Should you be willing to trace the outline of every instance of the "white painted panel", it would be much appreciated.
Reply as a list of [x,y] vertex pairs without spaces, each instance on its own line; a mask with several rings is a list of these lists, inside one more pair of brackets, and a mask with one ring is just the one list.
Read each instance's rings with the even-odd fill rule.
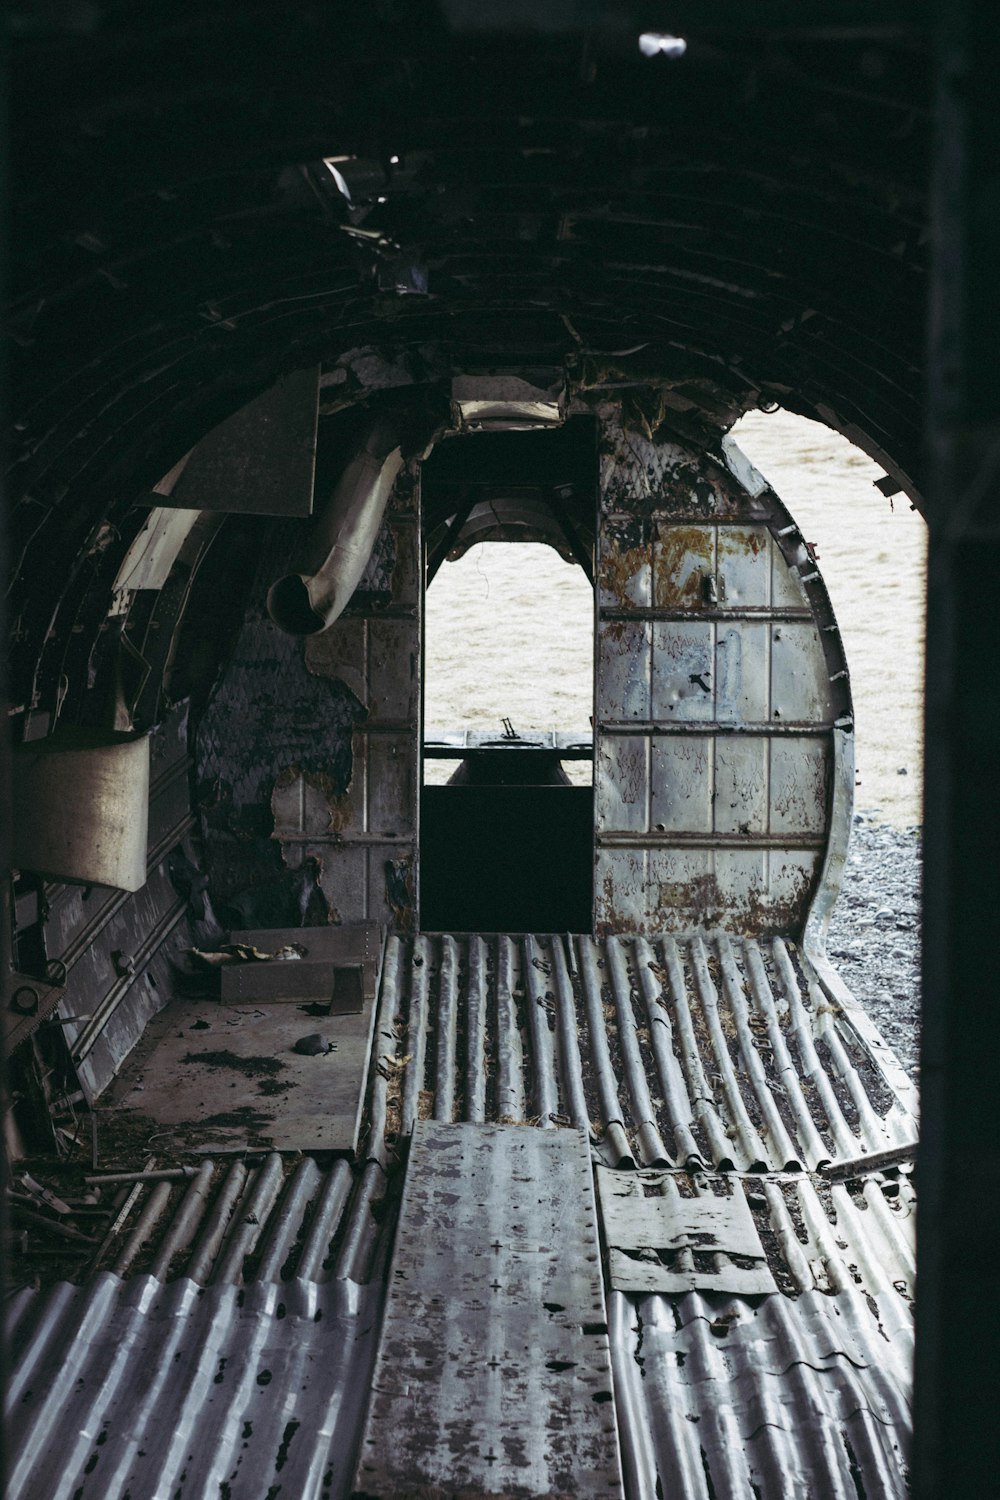
[[768,742],[764,737],[720,736],[715,741],[714,830],[720,833],[762,834],[767,832],[768,804]]
[[822,722],[830,716],[832,709],[830,686],[822,645],[817,628],[813,623],[804,621],[775,623],[771,628],[771,719],[787,722]]
[[712,739],[707,736],[683,736],[654,739],[652,754],[651,824],[653,832],[679,832],[708,833],[712,831]]
[[712,720],[715,714],[714,669],[713,650],[714,628],[710,622],[691,621],[669,622],[658,621],[653,624],[652,699],[652,718],[662,722],[692,722]]

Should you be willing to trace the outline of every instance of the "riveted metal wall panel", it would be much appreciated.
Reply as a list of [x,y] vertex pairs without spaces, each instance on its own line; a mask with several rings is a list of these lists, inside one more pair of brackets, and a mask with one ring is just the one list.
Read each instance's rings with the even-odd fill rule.
[[649,774],[650,744],[646,736],[608,736],[599,748],[599,770],[595,795],[595,808],[598,825],[606,824],[619,830],[640,833],[645,831],[648,825]]
[[815,623],[805,621],[773,625],[771,631],[771,704],[770,717],[781,722],[816,722],[829,713],[830,685]]
[[[653,653],[652,674],[652,719],[664,723],[674,722],[711,721],[714,717],[714,663],[713,658],[714,634],[711,622],[659,621],[652,624]],[[603,684],[598,676],[600,715],[604,719]]]
[[715,740],[709,735],[652,739],[652,760],[650,818],[652,831],[658,833],[688,831],[707,834],[713,830],[713,805],[714,785],[713,762]]
[[829,798],[829,782],[831,774],[831,756],[828,744],[819,738],[799,739],[791,738],[772,738],[769,743],[770,827],[774,833],[809,833],[820,834],[823,830]]
[[851,726],[847,676],[828,600],[798,530],[766,483],[729,444],[726,471],[704,462],[699,484],[697,460],[674,443],[659,445],[617,426],[618,416],[606,414],[598,540],[598,598],[595,735],[595,932],[652,932],[718,924],[747,933],[800,931],[819,872],[831,819],[849,824],[849,792],[833,796],[834,730]]
[[616,621],[598,634],[598,676],[609,719],[646,721],[650,716],[651,628],[648,623],[637,621]]

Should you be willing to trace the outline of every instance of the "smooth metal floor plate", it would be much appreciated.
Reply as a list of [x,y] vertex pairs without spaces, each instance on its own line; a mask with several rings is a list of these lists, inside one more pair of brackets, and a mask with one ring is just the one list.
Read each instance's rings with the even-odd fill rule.
[[[116,1113],[124,1125],[129,1117],[156,1123],[160,1150],[206,1145],[218,1150],[250,1141],[280,1150],[353,1151],[357,1147],[374,1024],[375,1003],[369,999],[361,1012],[313,1018],[294,1004],[254,1002],[231,1005],[210,1001],[173,1000],[151,1022],[141,1044],[126,1062],[115,1090]],[[336,1042],[336,1051],[303,1057],[293,1049],[297,1040],[313,1033]]]
[[498,1125],[450,1125],[418,1121],[414,1130],[372,1396],[355,1483],[356,1494],[385,1497],[432,1489],[467,1495],[621,1497],[622,1484],[589,1147],[583,1132]]

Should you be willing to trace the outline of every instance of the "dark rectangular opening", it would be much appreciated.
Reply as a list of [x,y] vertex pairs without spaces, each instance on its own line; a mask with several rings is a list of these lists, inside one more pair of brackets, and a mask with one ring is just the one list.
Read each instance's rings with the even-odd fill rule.
[[420,927],[429,931],[590,932],[592,924],[593,788],[588,786],[425,785],[421,800]]

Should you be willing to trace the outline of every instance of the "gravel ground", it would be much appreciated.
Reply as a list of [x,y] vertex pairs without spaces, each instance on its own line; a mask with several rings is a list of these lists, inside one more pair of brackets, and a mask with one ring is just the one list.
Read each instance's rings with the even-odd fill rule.
[[878,822],[868,814],[855,814],[844,885],[832,917],[828,939],[828,953],[850,989],[875,1022],[911,1077],[917,1080],[920,1015],[920,890],[922,851],[920,829],[901,830]]

